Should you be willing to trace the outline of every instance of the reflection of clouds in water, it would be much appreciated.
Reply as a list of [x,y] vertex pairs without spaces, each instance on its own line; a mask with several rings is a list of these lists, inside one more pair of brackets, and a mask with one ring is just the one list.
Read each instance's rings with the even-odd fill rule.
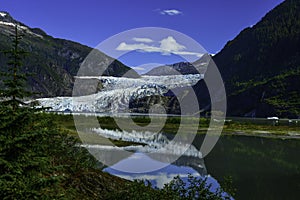
[[[162,173],[162,172],[155,175],[141,174],[143,175],[127,175],[113,174],[115,175],[122,178],[129,180],[148,180],[153,183],[154,181],[154,185],[159,188],[163,188],[165,184],[169,183],[171,181],[176,177],[179,176],[182,178],[187,178],[188,176],[188,174],[169,174],[166,172]],[[198,174],[200,173],[195,173],[191,175],[195,177],[201,176]]]
[[151,182],[153,186],[160,188],[160,189],[164,187],[164,185],[170,183],[175,177],[179,176],[183,181],[187,181],[188,176],[191,175],[194,177],[201,178],[207,178],[207,185],[211,184],[211,189],[212,191],[216,191],[220,186],[217,180],[213,178],[213,177],[209,175],[203,176],[196,172],[192,173],[187,173],[181,172],[175,173],[163,172],[159,172],[155,174],[133,174],[127,173],[127,174],[115,172],[116,173],[113,172],[109,169],[105,169],[104,171],[108,172],[118,177],[133,181],[134,180],[147,180]]
[[[155,186],[159,188],[163,188],[164,184],[168,183],[172,180],[177,176],[179,176],[185,180],[190,174],[195,177],[205,177],[197,171],[190,166],[186,166],[173,164],[164,163],[153,159],[142,153],[134,153],[129,157],[118,162],[110,167],[103,169],[107,172],[116,176],[129,180],[148,180]],[[160,169],[155,171],[150,171],[146,173],[137,173],[139,172],[138,168],[147,168],[147,167]],[[160,167],[155,166],[159,165]],[[132,169],[136,169],[136,173],[135,170]]]
[[138,154],[133,154],[133,155],[129,157],[132,159],[141,159],[142,156]]
[[[127,158],[122,160],[115,164],[110,167],[105,168],[103,171],[107,172],[111,174],[128,180],[147,180],[151,182],[153,187],[163,188],[165,184],[170,183],[175,177],[179,176],[182,180],[188,184],[188,176],[191,175],[194,177],[200,178],[202,179],[207,178],[207,184],[211,186],[210,190],[214,192],[220,187],[218,181],[211,176],[206,174],[206,170],[204,170],[204,164],[200,158],[196,159],[192,157],[182,157],[178,160],[172,164],[163,163],[153,159],[149,157],[142,153],[135,153]],[[155,167],[155,165],[165,165],[165,167],[160,166],[159,170],[142,173],[132,172],[141,167],[144,168],[150,167],[151,168]],[[202,167],[195,167],[202,164]]]
[[154,170],[163,168],[169,165],[169,163],[166,163],[155,160],[146,155],[142,153],[134,153],[129,157],[118,162],[110,167],[111,168],[115,170],[131,173],[150,172]]
[[[211,185],[210,191],[216,192],[220,187],[220,185],[216,179],[215,179],[210,175],[201,176],[200,174],[196,172],[192,173],[191,172],[187,173],[177,171],[179,172],[175,172],[171,173],[167,172],[158,172],[154,174],[149,173],[145,174],[135,174],[125,173],[127,174],[122,173],[114,172],[108,168],[107,168],[103,170],[121,178],[133,181],[134,180],[147,180],[151,182],[153,187],[157,187],[161,189],[167,184],[171,182],[174,178],[178,176],[184,181],[187,183],[189,175],[191,175],[195,177],[203,179],[207,178],[206,183],[207,185]],[[179,168],[188,168],[186,167],[176,167]]]

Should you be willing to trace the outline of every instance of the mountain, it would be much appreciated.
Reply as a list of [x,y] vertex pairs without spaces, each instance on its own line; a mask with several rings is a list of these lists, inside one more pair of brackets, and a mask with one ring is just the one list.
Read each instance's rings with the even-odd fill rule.
[[286,0],[268,13],[254,26],[245,29],[233,40],[228,42],[225,46],[213,59],[217,65],[221,73],[225,83],[228,100],[228,114],[232,116],[244,116],[261,117],[272,116],[297,118],[300,117],[300,0]]
[[[232,40],[228,42],[222,50],[212,58],[216,64],[222,76],[224,82],[227,95],[227,116],[254,117],[264,117],[275,116],[289,118],[300,118],[300,0],[286,0],[268,13],[254,26],[245,29]],[[200,80],[193,88],[198,98],[200,109],[209,114],[211,102],[207,87],[204,81]],[[185,62],[185,64],[178,63],[170,66],[179,66],[182,70],[192,65]],[[167,103],[163,103],[169,105],[173,105],[173,98]],[[190,93],[190,89],[186,88],[185,95]],[[189,94],[184,97],[189,99]],[[172,113],[178,113],[173,110]]]
[[[7,50],[11,48],[12,37],[9,35],[14,34],[14,28],[17,24],[20,33],[24,34],[20,44],[21,48],[29,52],[23,63],[25,71],[33,74],[33,76],[28,78],[27,88],[35,92],[40,92],[39,96],[45,97],[60,96],[71,96],[74,82],[74,76],[76,75],[81,63],[83,62],[85,58],[92,50],[90,47],[74,42],[67,40],[54,38],[46,34],[43,30],[36,28],[31,28],[20,22],[12,18],[8,12],[0,12],[0,51]],[[97,58],[102,61],[97,66],[97,68],[103,68],[109,65],[109,67],[104,71],[103,75],[112,76],[121,76],[130,70],[131,77],[138,77],[139,75],[129,68],[120,62],[96,50]],[[7,70],[7,56],[0,52],[0,65],[3,70]]]
[[205,73],[210,57],[208,54],[204,54],[200,59],[192,63],[188,62],[181,62],[169,65],[160,66],[155,68],[154,68],[145,74],[145,75],[154,76],[161,76],[172,75],[176,75],[183,74],[181,75],[193,74],[197,74],[201,73],[201,74]]
[[[226,87],[228,107],[227,116],[234,116],[263,117],[273,116],[293,118],[300,118],[300,0],[286,0],[268,13],[256,24],[243,30],[237,37],[227,43],[223,49],[213,58],[223,78]],[[8,36],[12,29],[11,23],[19,23],[21,29],[27,30],[22,46],[31,52],[25,63],[26,70],[34,72],[39,75],[35,78],[31,78],[29,84],[33,90],[41,91],[49,96],[66,95],[70,93],[73,82],[73,78],[86,55],[90,52],[91,48],[70,41],[52,38],[39,29],[32,29],[12,19],[8,14],[0,14],[0,49],[7,49],[10,38]],[[129,108],[138,112],[147,112],[148,107],[162,101],[169,113],[177,113],[180,108],[176,99],[189,99],[192,92],[190,87],[178,87],[166,92],[162,98],[156,95],[145,95],[141,98],[131,98]],[[204,71],[203,65],[209,71],[212,60],[206,55],[203,59],[191,64],[186,62],[156,68],[146,74],[150,76],[173,75],[173,69],[182,74],[192,74],[197,72],[192,66]],[[211,103],[206,85],[202,79],[192,88],[198,96],[200,109],[209,113]],[[120,76],[130,69],[116,60],[105,74],[115,76]],[[112,59],[99,52],[103,58],[103,64]],[[100,82],[96,89],[100,91],[104,89]],[[4,63],[5,59],[1,53],[0,61]]]
[[[227,116],[256,117],[263,117],[274,116],[292,118],[300,118],[300,0],[286,0],[268,13],[254,26],[246,28],[231,41],[229,41],[221,51],[212,58],[216,64],[222,76],[225,85],[227,96]],[[168,74],[174,69],[183,74],[194,73],[195,69],[191,63],[177,63],[172,65],[158,67],[147,73],[147,75],[163,75]],[[204,111],[209,112],[211,102],[207,87],[203,80],[200,80],[193,88],[198,98],[200,108]],[[174,101],[174,95],[173,98],[163,99],[163,104],[171,108],[171,113],[179,113],[176,109],[180,108]],[[138,100],[136,104],[143,102],[156,102],[159,97],[146,97],[146,98]],[[181,88],[180,91],[185,94],[185,98],[189,98],[190,88]],[[206,66],[209,71],[209,57],[207,57]],[[195,63],[202,63],[201,59]]]

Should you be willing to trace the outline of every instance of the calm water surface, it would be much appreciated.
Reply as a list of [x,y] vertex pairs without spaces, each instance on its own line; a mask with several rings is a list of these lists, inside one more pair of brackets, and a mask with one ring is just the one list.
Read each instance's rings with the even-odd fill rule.
[[[233,181],[233,186],[236,190],[236,194],[235,199],[300,199],[300,140],[262,138],[258,137],[240,136],[223,136],[209,155],[203,159],[184,156],[174,163],[161,169],[152,172],[144,173],[134,173],[126,172],[126,167],[132,169],[132,167],[140,165],[158,165],[162,164],[152,159],[141,153],[136,153],[127,159],[123,160],[110,167],[103,170],[118,176],[131,180],[136,179],[145,179],[150,181],[155,186],[162,187],[176,176],[179,175],[186,180],[188,173],[198,177],[208,177],[208,183],[212,184],[214,190],[219,187],[219,181],[222,181],[224,177],[232,177]],[[198,136],[194,142],[195,147],[202,144],[203,136]],[[124,169],[123,172],[115,169],[120,167]]]
[[236,199],[300,199],[300,139],[274,139],[243,136],[223,136],[219,141],[211,153],[204,159],[207,170],[208,173],[218,180],[222,180],[224,176],[232,176],[234,186],[237,190]]
[[[235,199],[300,199],[300,139],[294,139],[266,138],[251,136],[231,135],[233,136],[221,136],[213,150],[204,159],[186,156],[183,156],[175,162],[170,165],[166,165],[162,160],[158,161],[149,157],[141,151],[137,150],[130,157],[116,162],[113,166],[103,169],[107,172],[128,179],[146,179],[153,183],[154,186],[161,187],[179,174],[185,180],[188,174],[200,177],[208,177],[208,182],[213,185],[213,190],[219,187],[219,182],[223,181],[224,177],[232,177],[233,182],[233,186],[236,190],[236,194]],[[141,173],[135,173],[129,172],[137,166],[157,166],[158,170]],[[194,140],[193,144],[196,149],[200,149],[204,135],[197,135]],[[289,125],[294,122],[296,127],[300,122],[296,121],[284,120],[279,122]],[[257,120],[256,124],[267,123],[262,120]]]

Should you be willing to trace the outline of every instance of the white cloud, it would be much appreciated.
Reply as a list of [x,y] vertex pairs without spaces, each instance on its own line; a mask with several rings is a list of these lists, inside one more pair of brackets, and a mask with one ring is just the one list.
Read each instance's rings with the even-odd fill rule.
[[173,16],[182,14],[182,12],[178,10],[174,9],[168,9],[160,11],[160,14],[165,15]]
[[183,51],[179,51],[175,52],[171,52],[174,54],[180,55],[185,56],[183,55],[190,56],[196,56],[200,58],[201,57],[205,54],[201,53],[193,52]]
[[132,69],[139,71],[145,71],[146,69],[142,67],[132,67]]
[[147,43],[151,43],[154,42],[152,39],[148,38],[140,38],[134,37],[133,40],[137,42]]
[[143,43],[129,44],[128,44],[124,42],[123,42],[121,43],[120,43],[118,47],[117,46],[116,50],[123,51],[130,51],[139,50],[145,52],[161,52],[160,48],[158,47],[147,45]]
[[173,53],[171,52],[176,52],[186,49],[186,47],[178,43],[177,42],[172,36],[168,36],[167,38],[161,40],[160,43],[160,47],[163,51]]
[[202,53],[186,51],[185,52],[186,48],[184,45],[178,43],[172,36],[168,36],[168,37],[163,39],[159,42],[159,46],[157,46],[141,43],[129,44],[125,42],[120,43],[116,50],[123,51],[133,51],[152,52],[157,52],[162,54],[163,55],[169,55],[173,54],[180,55],[190,55],[200,57],[204,55]]

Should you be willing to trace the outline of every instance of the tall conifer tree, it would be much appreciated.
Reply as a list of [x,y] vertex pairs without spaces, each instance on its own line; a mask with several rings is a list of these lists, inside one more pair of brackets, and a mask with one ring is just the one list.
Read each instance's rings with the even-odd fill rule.
[[31,92],[25,90],[24,85],[28,74],[22,72],[21,68],[23,64],[22,59],[28,53],[20,48],[20,41],[23,35],[19,33],[18,27],[16,24],[14,34],[10,35],[13,39],[12,49],[3,52],[8,55],[9,60],[7,64],[8,65],[8,69],[6,72],[2,71],[1,74],[3,78],[3,82],[4,88],[0,90],[2,100],[1,104],[5,106],[11,106],[15,112],[20,105],[25,105],[23,99],[31,95]]

